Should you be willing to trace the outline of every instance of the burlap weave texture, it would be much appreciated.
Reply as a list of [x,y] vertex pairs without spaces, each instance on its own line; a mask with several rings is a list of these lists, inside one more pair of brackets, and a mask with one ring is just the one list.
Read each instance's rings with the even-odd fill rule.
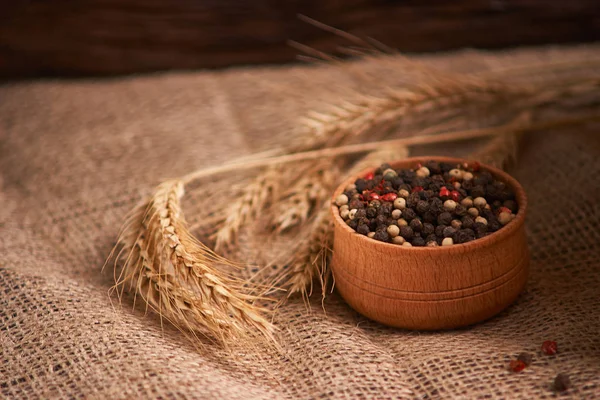
[[[365,85],[336,66],[298,67],[239,69],[221,72],[176,73],[102,80],[53,81],[7,84],[0,86],[0,395],[5,398],[227,398],[235,399],[358,398],[554,398],[549,386],[557,372],[569,372],[574,386],[563,398],[600,398],[600,229],[600,136],[593,127],[565,132],[540,132],[527,139],[514,174],[523,184],[531,200],[527,227],[533,259],[528,287],[515,304],[496,318],[468,329],[447,332],[425,333],[389,329],[357,315],[335,294],[326,299],[324,313],[317,295],[309,311],[298,298],[283,307],[275,319],[286,355],[238,353],[233,355],[212,346],[198,351],[180,333],[125,303],[122,309],[106,295],[112,284],[112,273],[99,273],[126,213],[161,180],[262,149],[274,136],[285,142],[285,133],[305,112],[323,102],[339,100],[344,88]],[[427,58],[443,69],[480,71],[498,65],[511,66],[538,61],[599,56],[599,46],[520,50],[502,54],[465,52]],[[377,71],[373,87],[400,79],[392,61],[370,61],[352,66]],[[523,350],[536,354],[534,365],[519,375],[506,371],[507,362]],[[551,358],[538,355],[539,345],[548,338],[559,342],[560,353]],[[425,150],[430,153],[461,154],[459,146]],[[199,216],[202,208],[186,203],[185,214]]]

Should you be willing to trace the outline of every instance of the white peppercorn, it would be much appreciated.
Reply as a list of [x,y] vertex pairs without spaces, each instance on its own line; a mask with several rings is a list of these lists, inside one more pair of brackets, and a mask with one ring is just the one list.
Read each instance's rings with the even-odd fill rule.
[[503,225],[505,225],[512,220],[512,214],[508,212],[501,212],[498,216],[498,221]]
[[472,173],[467,171],[463,173],[463,180],[467,181],[472,180],[474,176],[473,175]]
[[400,209],[396,209],[392,211],[391,216],[393,219],[397,220],[401,217],[402,211]]
[[406,199],[411,194],[405,189],[400,189],[398,192],[399,197],[402,198]]
[[453,239],[450,237],[445,237],[442,242],[442,246],[450,246],[454,244]]
[[375,236],[375,232],[369,232],[367,235],[367,237],[372,238]]
[[406,207],[406,202],[405,198],[401,197],[399,197],[394,200],[394,207],[399,210],[404,210]]
[[349,210],[347,209],[343,210],[341,210],[340,213],[340,217],[345,220],[349,218]]
[[348,216],[350,220],[354,219],[355,216],[358,210],[356,209],[351,209],[349,212]]
[[457,203],[453,200],[449,200],[451,199],[444,201],[444,208],[448,211],[453,211],[456,209]]
[[412,247],[412,244],[410,242],[406,241],[402,244],[402,246],[407,247]]
[[398,226],[394,225],[389,225],[387,229],[387,234],[388,232],[389,236],[393,238],[399,235],[400,231],[400,229]]
[[397,221],[399,226],[408,226],[408,222],[403,218],[399,218],[401,219],[397,219],[399,220]]
[[405,239],[401,236],[396,236],[392,238],[392,243],[396,244],[401,245],[404,243],[405,243]]
[[470,209],[473,205],[473,200],[471,196],[467,196],[469,197],[466,197],[461,201],[461,205],[468,209],[469,207]]
[[449,176],[458,179],[462,179],[463,175],[463,171],[459,169],[453,169],[449,171]]
[[416,171],[416,175],[419,177],[426,177],[430,176],[430,170],[426,167],[421,167]]
[[484,208],[487,203],[486,199],[482,197],[476,197],[473,201],[474,206],[477,207],[482,208],[483,206]]
[[484,224],[485,225],[489,224],[488,223],[487,219],[484,218],[480,216],[479,216],[475,218],[475,223],[479,222],[480,223]]

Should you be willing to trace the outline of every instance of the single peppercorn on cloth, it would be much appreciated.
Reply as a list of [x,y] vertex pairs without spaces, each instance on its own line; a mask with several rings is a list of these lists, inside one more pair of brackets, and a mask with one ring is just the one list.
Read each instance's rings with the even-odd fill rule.
[[[491,320],[466,329],[424,333],[387,328],[357,315],[334,293],[325,300],[323,311],[318,293],[308,310],[300,299],[293,299],[279,310],[275,319],[283,352],[224,351],[213,345],[195,348],[176,330],[134,308],[128,296],[121,307],[107,294],[113,283],[112,271],[100,273],[126,213],[164,179],[265,149],[275,143],[286,144],[288,131],[306,112],[323,104],[339,102],[345,88],[365,89],[402,82],[400,59],[367,59],[344,66],[297,66],[232,70],[220,72],[172,73],[114,79],[24,82],[0,85],[0,395],[4,398],[157,398],[298,399],[327,398],[508,398],[513,399],[554,398],[551,385],[557,373],[568,373],[573,385],[564,398],[600,398],[600,206],[600,126],[577,127],[568,132],[541,132],[529,137],[521,150],[518,164],[511,172],[524,184],[530,199],[527,228],[532,256],[531,273],[527,288],[513,306]],[[554,61],[583,60],[600,55],[600,45],[523,49],[500,53],[463,52],[420,57],[446,71],[476,71]],[[466,143],[417,149],[417,154],[465,155]],[[533,353],[533,364],[520,373],[509,373],[507,364],[521,352]],[[191,224],[202,216],[202,195],[183,203]],[[544,357],[539,350],[544,340],[558,341],[559,353]],[[356,69],[369,71],[373,81],[357,80]],[[240,251],[268,251],[242,241]]]

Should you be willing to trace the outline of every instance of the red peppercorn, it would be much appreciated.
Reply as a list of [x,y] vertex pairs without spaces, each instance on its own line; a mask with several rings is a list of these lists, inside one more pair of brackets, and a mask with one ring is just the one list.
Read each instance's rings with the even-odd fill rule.
[[523,371],[526,367],[526,365],[523,361],[519,360],[511,360],[509,366],[510,369],[514,372],[519,372]]
[[445,187],[440,188],[439,197],[449,197],[450,195],[450,191]]
[[391,192],[392,193],[388,193],[380,197],[383,201],[393,202],[399,196],[395,193]]
[[369,201],[375,200],[379,200],[380,198],[380,197],[377,193],[371,192],[368,197]]
[[452,191],[450,194],[451,199],[456,202],[459,202],[460,198],[460,193],[457,191]]
[[548,355],[553,355],[557,353],[557,343],[554,341],[544,341],[541,348],[542,352],[543,352]]
[[503,212],[505,212],[511,214],[511,210],[509,208],[505,207],[500,207],[497,211],[498,215],[499,214]]
[[417,186],[412,189],[412,193],[419,192],[423,191],[424,189],[424,188],[420,186]]
[[479,162],[475,161],[476,162],[471,163],[471,167],[474,172],[479,171],[481,166]]
[[372,180],[374,177],[374,173],[372,172],[367,174],[366,174],[364,178],[364,179],[368,180]]

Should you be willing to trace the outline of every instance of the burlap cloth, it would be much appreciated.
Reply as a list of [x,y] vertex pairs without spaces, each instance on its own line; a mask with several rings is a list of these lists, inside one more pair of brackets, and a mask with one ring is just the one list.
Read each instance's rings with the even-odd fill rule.
[[[554,398],[550,385],[557,372],[569,372],[574,386],[565,397],[600,398],[600,227],[600,141],[596,130],[576,128],[570,133],[541,132],[530,139],[523,149],[515,174],[523,183],[531,199],[528,230],[532,253],[531,276],[525,292],[513,306],[492,320],[467,329],[435,333],[414,332],[385,328],[356,314],[335,294],[326,299],[324,312],[317,297],[309,311],[297,298],[283,307],[275,319],[285,355],[238,353],[232,355],[211,345],[198,351],[177,331],[125,303],[122,308],[106,294],[112,283],[112,273],[100,273],[125,214],[161,180],[262,149],[275,137],[284,140],[287,131],[303,113],[323,101],[337,101],[341,88],[365,84],[336,66],[241,69],[219,72],[179,73],[101,80],[26,82],[0,86],[0,394],[6,398],[275,398]],[[550,48],[486,54],[469,51],[427,58],[443,68],[458,70],[482,70],[493,66],[598,56],[600,46]],[[374,70],[378,85],[400,79],[392,61],[356,63],[355,67]],[[507,371],[507,362],[523,350],[536,354],[534,365],[518,375]],[[547,339],[557,340],[561,351],[555,357],[540,356],[538,348]],[[458,146],[421,150],[420,152],[460,154]],[[193,204],[185,212],[194,215]]]

